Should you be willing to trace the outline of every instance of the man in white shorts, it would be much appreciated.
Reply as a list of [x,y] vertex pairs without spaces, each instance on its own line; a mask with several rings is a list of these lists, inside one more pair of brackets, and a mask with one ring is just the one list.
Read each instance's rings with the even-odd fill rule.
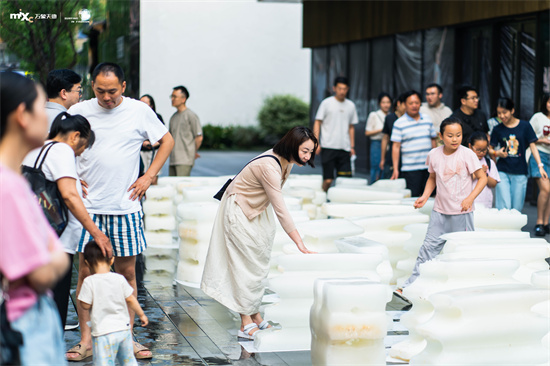
[[[96,98],[74,105],[68,112],[72,114],[81,114],[87,118],[96,136],[94,149],[85,151],[78,160],[78,172],[82,180],[87,183],[84,203],[92,219],[111,241],[113,254],[115,258],[114,267],[116,272],[122,274],[134,289],[134,293],[137,298],[137,287],[135,275],[136,256],[142,252],[146,247],[143,229],[140,200],[167,159],[174,145],[174,141],[167,129],[158,119],[152,109],[142,102],[123,96],[126,85],[123,71],[118,64],[111,63],[102,63],[95,68],[92,77],[92,87]],[[68,361],[76,361],[91,356],[92,342],[90,327],[86,324],[90,317],[89,312],[79,307],[79,319],[81,326],[81,341],[66,353]],[[158,151],[148,170],[139,178],[139,153],[144,140],[149,140],[152,144],[161,143]],[[91,274],[84,262],[82,252],[87,242],[93,238],[84,229],[77,250],[79,254],[79,276],[77,288],[77,297],[80,291],[84,278]],[[137,359],[152,358],[151,351],[135,341],[134,350]],[[135,313],[130,311],[131,327]]]

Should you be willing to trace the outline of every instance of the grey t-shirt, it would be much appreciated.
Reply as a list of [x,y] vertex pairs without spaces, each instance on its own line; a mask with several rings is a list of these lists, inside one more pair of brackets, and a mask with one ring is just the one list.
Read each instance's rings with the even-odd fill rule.
[[175,144],[170,156],[170,165],[193,165],[195,160],[196,147],[195,140],[197,136],[202,135],[202,128],[198,116],[188,108],[183,111],[174,113],[170,119],[169,126],[169,131],[174,138]]

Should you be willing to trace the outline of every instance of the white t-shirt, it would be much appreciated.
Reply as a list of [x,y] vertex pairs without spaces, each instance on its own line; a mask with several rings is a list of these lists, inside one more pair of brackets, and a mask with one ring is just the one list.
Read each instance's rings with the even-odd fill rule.
[[[381,130],[383,129],[386,115],[383,111],[379,109],[379,110],[370,113],[367,119],[366,127],[366,131],[370,131]],[[380,133],[370,136],[371,140],[381,140],[383,136],[382,131]]]
[[355,104],[347,98],[342,103],[333,96],[323,100],[320,105],[315,118],[317,120],[321,120],[320,142],[321,148],[326,148],[350,151],[351,145],[349,131],[349,126],[358,123],[358,119]]
[[100,106],[96,98],[76,104],[69,109],[69,114],[80,114],[87,118],[95,134],[96,139],[92,148],[85,151],[77,160],[77,170],[80,176],[88,185],[88,194],[84,201],[85,205],[90,213],[114,215],[123,215],[138,212],[141,208],[139,200],[131,201],[128,189],[138,179],[140,151],[143,141],[147,139],[153,144],[159,141],[168,131],[151,108],[144,103],[124,96],[121,104],[113,109],[106,109]]
[[[51,181],[55,182],[60,179],[65,177],[74,178],[78,193],[82,198],[82,187],[76,169],[75,151],[68,145],[59,141],[51,147],[46,157],[42,166],[42,170],[46,178]],[[67,226],[61,235],[60,240],[63,245],[65,252],[72,254],[75,253],[80,237],[82,229],[82,225],[73,215],[69,210],[69,221]],[[29,152],[23,161],[22,165],[33,167],[41,149],[40,147]],[[44,155],[43,152],[40,161]],[[50,142],[46,140],[46,144]],[[37,165],[37,169],[40,162]]]
[[80,292],[77,299],[92,306],[90,311],[91,321],[91,334],[95,337],[119,331],[130,330],[130,320],[126,298],[133,295],[133,289],[121,274],[110,272],[108,273],[95,274],[85,278]]
[[[543,112],[539,112],[534,114],[530,121],[530,123],[537,136],[538,140],[544,138],[543,130],[544,126],[548,126],[550,129],[550,120]],[[550,154],[550,145],[541,144],[537,143],[536,146],[538,150],[547,154]]]

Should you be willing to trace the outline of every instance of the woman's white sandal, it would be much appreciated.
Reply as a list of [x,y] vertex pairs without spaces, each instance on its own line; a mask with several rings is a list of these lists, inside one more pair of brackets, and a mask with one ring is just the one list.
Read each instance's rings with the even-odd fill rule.
[[250,340],[254,340],[254,336],[256,332],[255,332],[251,334],[250,333],[252,330],[257,328],[260,329],[256,323],[252,323],[248,324],[243,327],[243,331],[239,330],[238,333],[238,337]]

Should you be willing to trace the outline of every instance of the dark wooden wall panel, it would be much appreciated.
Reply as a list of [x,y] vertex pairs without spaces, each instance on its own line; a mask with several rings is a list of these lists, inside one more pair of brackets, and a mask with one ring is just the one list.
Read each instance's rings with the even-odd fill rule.
[[537,12],[550,10],[550,0],[520,0],[513,1],[503,0],[459,1],[455,0],[425,1],[415,1],[411,0],[399,1],[327,1],[303,0],[303,47],[316,47],[371,38],[423,29],[461,24],[489,19]]

